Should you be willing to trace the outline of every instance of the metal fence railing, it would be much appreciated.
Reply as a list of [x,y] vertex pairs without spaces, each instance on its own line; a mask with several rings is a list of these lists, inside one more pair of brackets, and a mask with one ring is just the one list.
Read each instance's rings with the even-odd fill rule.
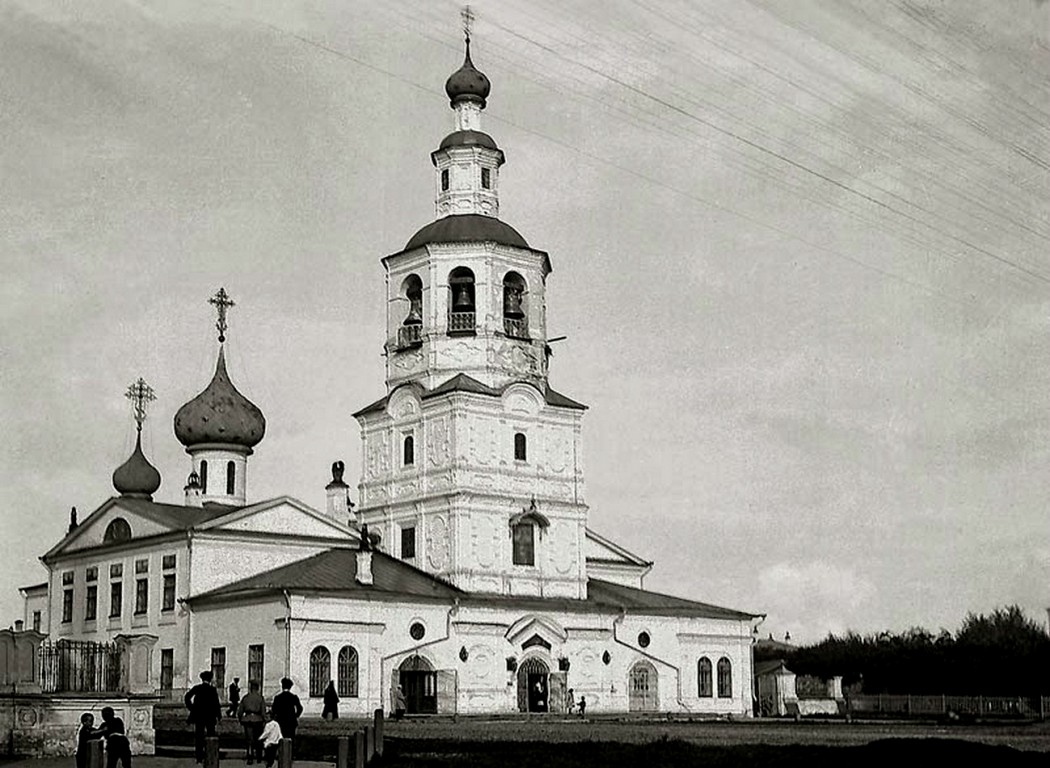
[[1007,697],[983,696],[880,694],[876,695],[850,695],[846,697],[848,713],[862,715],[925,716],[947,716],[952,713],[960,716],[993,717],[1045,718],[1050,712],[1050,696],[1023,696]]
[[43,643],[40,647],[38,656],[41,686],[44,693],[68,693],[117,692],[120,687],[121,653],[116,644],[61,640],[53,643]]

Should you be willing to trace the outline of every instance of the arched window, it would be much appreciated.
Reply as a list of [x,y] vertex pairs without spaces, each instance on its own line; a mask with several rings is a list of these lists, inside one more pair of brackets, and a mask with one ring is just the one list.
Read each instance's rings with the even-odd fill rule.
[[321,697],[331,677],[331,662],[330,653],[326,647],[318,646],[313,649],[310,656],[309,697]]
[[504,329],[506,335],[513,338],[529,339],[528,326],[525,303],[526,284],[523,278],[517,272],[508,272],[505,276],[503,282],[503,307]]
[[340,696],[358,698],[358,654],[355,648],[348,645],[340,649],[337,662],[338,668],[337,691]]
[[530,523],[517,523],[512,530],[512,556],[514,565],[525,565],[530,566],[535,565],[534,526]]
[[403,443],[403,466],[410,466],[414,464],[414,437],[411,435],[405,435]]
[[527,461],[527,439],[524,433],[519,432],[514,435],[514,458],[518,461]]
[[422,343],[423,308],[422,303],[423,288],[421,279],[416,274],[411,274],[402,282],[401,295],[408,305],[408,311],[398,330],[398,348],[417,346]]
[[226,471],[226,491],[227,495],[233,495],[235,492],[235,477],[236,471],[235,462],[231,460],[227,462]]
[[712,663],[709,658],[705,657],[701,657],[698,661],[697,670],[698,697],[713,697]]
[[721,698],[728,698],[732,697],[732,686],[731,663],[727,657],[721,657],[717,664],[718,688],[718,696]]
[[201,491],[202,495],[207,493],[208,473],[208,466],[207,461],[200,461],[200,468],[199,472]]
[[475,333],[475,283],[473,271],[465,267],[457,267],[449,275],[449,316],[448,333]]
[[131,531],[130,526],[125,519],[118,517],[111,521],[104,532],[103,543],[128,541],[131,537]]

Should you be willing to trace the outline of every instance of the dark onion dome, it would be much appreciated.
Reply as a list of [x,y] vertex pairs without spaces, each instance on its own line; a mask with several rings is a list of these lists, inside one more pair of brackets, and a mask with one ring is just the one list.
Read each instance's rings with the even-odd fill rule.
[[443,139],[439,146],[439,150],[443,150],[454,146],[477,146],[493,150],[500,151],[492,137],[483,132],[471,130],[459,130],[450,134]]
[[424,226],[409,240],[404,250],[408,251],[428,244],[462,242],[484,242],[489,241],[520,248],[529,248],[527,242],[517,231],[507,224],[493,217],[479,214],[448,215]]
[[446,82],[445,90],[453,107],[460,101],[466,100],[478,102],[483,110],[486,105],[486,101],[491,89],[490,81],[485,75],[474,67],[470,55],[470,44],[468,39],[466,43],[466,53],[464,62],[460,69],[453,73]]
[[242,446],[250,449],[261,441],[265,432],[265,419],[260,409],[238,391],[231,382],[226,368],[224,350],[220,347],[216,369],[212,380],[206,389],[179,409],[174,418],[174,428],[177,439],[186,447],[204,444],[221,444]]
[[136,438],[136,446],[130,457],[119,467],[114,472],[112,478],[114,488],[123,496],[151,499],[153,493],[157,491],[161,484],[161,477],[157,469],[151,465],[144,455],[141,448],[141,433]]

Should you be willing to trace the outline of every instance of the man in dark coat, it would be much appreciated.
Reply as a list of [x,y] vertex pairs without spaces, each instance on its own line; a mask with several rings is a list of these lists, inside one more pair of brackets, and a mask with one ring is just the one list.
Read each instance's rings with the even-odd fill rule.
[[283,738],[292,739],[294,748],[294,741],[298,720],[303,711],[299,698],[290,690],[294,681],[286,677],[281,680],[282,691],[275,695],[271,703],[271,716],[280,726]]
[[205,736],[215,736],[215,725],[221,719],[222,709],[218,692],[212,684],[213,673],[207,670],[200,673],[200,682],[188,691],[184,698],[185,704],[189,712],[189,720],[195,725],[195,758],[197,763],[203,763],[205,754]]
[[228,691],[228,697],[229,705],[227,711],[227,715],[231,717],[236,715],[240,699],[239,677],[235,677],[232,683],[230,683]]
[[101,737],[105,739],[106,747],[106,768],[115,768],[119,760],[124,768],[131,768],[131,761],[130,744],[126,735],[124,722],[120,717],[116,716],[113,708],[108,706],[101,709],[102,725],[94,733],[94,737]]

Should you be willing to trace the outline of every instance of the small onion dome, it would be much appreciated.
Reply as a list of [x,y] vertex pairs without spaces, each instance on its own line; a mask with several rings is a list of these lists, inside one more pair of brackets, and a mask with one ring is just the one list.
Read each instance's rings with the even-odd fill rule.
[[174,429],[177,439],[186,447],[210,443],[241,446],[251,448],[261,441],[265,432],[265,419],[260,409],[238,391],[231,382],[226,368],[224,350],[220,347],[215,373],[212,380],[206,389],[179,409],[174,418]]
[[136,438],[136,446],[130,457],[119,467],[113,472],[112,481],[115,489],[123,496],[151,499],[153,493],[157,491],[161,484],[161,477],[157,469],[151,465],[144,455],[141,448],[141,434]]
[[471,130],[459,130],[450,134],[443,139],[439,146],[439,150],[443,150],[455,146],[476,146],[498,151],[498,147],[492,137],[483,132]]
[[469,42],[468,38],[466,45],[466,53],[463,65],[447,79],[445,89],[453,108],[459,101],[474,101],[479,103],[480,108],[484,109],[491,87],[489,80],[484,74],[475,68],[471,60]]

